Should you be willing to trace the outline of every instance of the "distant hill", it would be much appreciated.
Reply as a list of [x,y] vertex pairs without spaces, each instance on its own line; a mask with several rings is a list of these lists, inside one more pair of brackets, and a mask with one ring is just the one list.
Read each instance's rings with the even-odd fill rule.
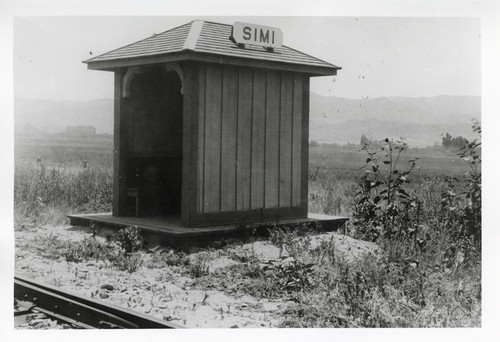
[[333,143],[344,143],[348,142],[359,143],[361,135],[365,134],[368,138],[381,139],[388,137],[394,138],[405,137],[410,145],[417,146],[425,146],[441,141],[440,134],[448,132],[453,135],[459,135],[472,138],[471,119],[475,118],[480,120],[481,106],[481,98],[477,96],[444,96],[413,98],[399,97],[386,97],[370,99],[347,99],[323,96],[312,93],[310,103],[311,108],[310,127],[310,139],[320,142]]
[[[320,142],[335,143],[359,142],[361,135],[365,134],[370,139],[382,139],[386,137],[405,137],[411,146],[425,146],[441,141],[440,134],[448,132],[453,135],[472,136],[471,123],[472,118],[480,119],[481,105],[481,98],[472,96],[442,96],[417,98],[395,97],[387,97],[368,99],[347,99],[323,96],[312,93],[310,103],[311,108],[310,127],[310,139]],[[65,131],[67,126],[95,126],[97,133],[113,133],[113,99],[101,99],[83,102],[69,101],[36,100],[16,98],[14,103],[16,132],[27,131],[35,132],[40,131],[51,133]]]
[[349,142],[359,144],[360,139],[363,134],[371,140],[381,140],[387,137],[396,139],[403,138],[407,141],[410,146],[417,147],[431,146],[436,142],[441,144],[441,133],[448,132],[454,136],[462,136],[466,138],[475,138],[471,128],[472,126],[470,122],[466,123],[432,124],[382,121],[375,119],[369,120],[353,120],[337,123],[339,124],[314,121],[310,122],[310,140],[326,143],[336,143],[343,144]]

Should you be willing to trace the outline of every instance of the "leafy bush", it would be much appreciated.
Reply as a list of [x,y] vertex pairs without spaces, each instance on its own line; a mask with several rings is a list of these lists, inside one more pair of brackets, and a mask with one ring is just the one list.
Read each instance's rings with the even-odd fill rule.
[[[459,264],[466,263],[476,264],[480,261],[481,243],[481,210],[482,206],[481,199],[481,158],[480,149],[481,143],[476,139],[472,141],[465,140],[465,144],[459,151],[458,156],[469,165],[470,171],[466,173],[465,178],[462,182],[455,177],[447,177],[445,180],[445,186],[442,193],[440,205],[440,211],[437,216],[442,220],[438,223],[441,227],[450,237],[449,247],[446,251],[446,259],[450,264],[454,261]],[[475,133],[481,134],[481,127],[479,123],[474,120],[473,129]]]
[[263,268],[263,271],[272,271],[279,292],[293,292],[302,291],[312,287],[314,283],[313,270],[314,263],[305,264],[301,260],[290,258],[283,261],[274,262],[270,262],[267,266]]
[[405,230],[412,231],[419,222],[421,213],[419,200],[406,191],[404,185],[410,182],[409,177],[413,170],[418,167],[415,159],[408,161],[408,167],[404,170],[398,169],[398,163],[402,152],[408,148],[405,142],[386,139],[380,150],[387,152],[382,159],[378,157],[376,152],[371,152],[368,145],[364,145],[363,149],[367,154],[365,173],[362,177],[360,187],[355,199],[352,219],[353,233],[355,237],[375,242],[382,235],[387,237],[396,234],[405,234]]
[[117,237],[118,241],[122,249],[127,253],[134,253],[140,251],[144,246],[144,239],[141,234],[141,230],[137,227],[125,227],[127,228],[119,229]]
[[197,254],[193,261],[188,265],[188,273],[192,276],[196,278],[197,278],[208,275],[210,271],[210,258],[209,254],[205,252],[206,253],[201,253]]
[[[481,173],[481,159],[480,148],[481,144],[482,143],[475,139],[472,141],[465,140],[465,144],[459,151],[458,156],[462,159],[467,162],[471,169],[466,175],[465,189],[462,195],[465,196],[466,201],[466,205],[461,208],[461,227],[459,234],[467,236],[472,236],[476,242],[480,242],[481,238],[481,210],[482,206],[481,199],[481,184],[482,180]],[[473,128],[474,132],[481,134],[481,127],[478,121],[474,121]]]
[[64,250],[61,255],[68,261],[73,262],[82,262],[87,260],[94,259],[97,261],[102,260],[107,260],[114,259],[116,252],[114,247],[109,244],[104,244],[100,242],[94,238],[85,237],[83,240],[77,243],[66,241],[64,244]]
[[187,266],[190,264],[190,260],[187,256],[183,251],[177,251],[172,250],[168,251],[163,251],[152,253],[151,257],[147,266],[150,268],[155,268],[176,267]]
[[[375,152],[370,152],[367,145],[363,148],[368,153],[366,173],[362,178],[353,208],[351,234],[355,237],[371,241],[379,241],[382,247],[387,247],[390,258],[427,258],[439,263],[445,263],[448,269],[455,259],[461,264],[464,257],[466,262],[478,263],[480,255],[481,227],[481,165],[480,143],[476,140],[471,141],[465,140],[465,145],[460,149],[458,156],[469,164],[470,170],[462,180],[456,177],[445,177],[440,180],[424,181],[410,194],[405,187],[409,186],[411,172],[417,167],[416,160],[410,160],[407,170],[400,171],[397,166],[401,154],[406,148],[406,144],[386,139],[383,150],[387,151],[383,159],[378,158]],[[474,122],[473,130],[480,134],[481,130],[479,123]],[[387,166],[384,171],[382,165]]]
[[[365,172],[354,200],[352,218],[349,233],[357,237],[376,242],[381,247],[378,256],[364,255],[359,261],[347,262],[342,256],[335,253],[335,246],[325,242],[310,250],[310,254],[317,257],[316,263],[322,266],[311,273],[312,281],[308,291],[298,293],[294,298],[295,304],[289,306],[283,313],[282,327],[463,327],[480,325],[481,310],[480,255],[481,227],[481,197],[480,144],[477,140],[467,141],[457,155],[471,167],[464,177],[428,177],[420,178],[417,186],[411,186],[410,177],[417,166],[414,158],[403,171],[398,164],[401,153],[406,150],[406,144],[386,139],[382,147],[386,154],[380,158],[365,145],[364,149],[368,154]],[[479,123],[474,123],[474,132],[481,133]],[[287,238],[281,237],[279,241],[283,245]]]
[[118,253],[114,259],[113,260],[113,265],[122,271],[126,271],[130,273],[132,273],[136,271],[142,264],[142,259],[140,255],[131,253],[132,254],[128,254]]

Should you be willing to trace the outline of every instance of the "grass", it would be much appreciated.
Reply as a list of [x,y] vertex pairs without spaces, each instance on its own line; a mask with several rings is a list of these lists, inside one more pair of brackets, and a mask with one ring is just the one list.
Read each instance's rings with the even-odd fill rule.
[[15,166],[14,193],[15,219],[16,224],[26,224],[26,219],[42,224],[60,224],[65,222],[65,215],[72,212],[88,213],[95,212],[105,212],[111,210],[112,189],[112,174],[110,169],[101,166],[87,167],[80,166],[80,168],[59,166],[45,161],[37,162],[17,161]]
[[[177,269],[194,280],[194,286],[201,289],[216,288],[231,294],[244,294],[260,298],[280,299],[290,303],[281,310],[281,327],[477,327],[481,325],[481,252],[474,241],[456,232],[471,222],[464,208],[467,203],[461,193],[467,189],[464,175],[469,166],[457,157],[448,155],[425,155],[419,162],[421,169],[412,174],[411,182],[404,188],[414,198],[418,198],[418,224],[405,222],[403,233],[376,238],[377,253],[370,253],[356,259],[350,259],[339,251],[333,239],[318,239],[315,233],[307,230],[273,229],[267,239],[280,250],[280,259],[261,260],[251,248],[235,253],[231,244],[216,249],[155,251],[144,261],[140,254],[143,247],[140,233],[132,228],[121,232],[117,242],[101,242],[91,237],[78,242],[63,241],[53,234],[23,245],[48,259],[61,258],[76,263],[91,260],[108,260],[112,267],[128,272],[134,272],[141,267]],[[66,214],[105,211],[111,208],[112,175],[110,150],[83,150],[57,145],[55,149],[40,147],[45,153],[41,159],[25,148],[16,150],[15,189],[15,230],[34,230],[41,224],[64,224]],[[321,147],[310,150],[309,207],[312,212],[351,216],[360,188],[367,154],[357,151],[331,150]],[[224,255],[237,263],[222,269],[212,269],[210,262],[217,255]],[[345,234],[354,234],[364,227],[351,226],[346,227]],[[459,181],[452,184],[444,174],[458,176]],[[400,159],[403,165],[413,156],[409,155]],[[450,204],[442,204],[445,198]]]
[[[243,263],[220,270],[207,270],[202,274],[196,274],[196,287],[201,289],[208,288],[221,288],[228,292],[250,295],[255,297],[287,301],[288,305],[282,310],[280,327],[472,327],[481,325],[481,285],[479,268],[460,266],[456,269],[445,270],[429,260],[414,265],[410,260],[392,260],[390,251],[381,250],[379,254],[366,254],[358,260],[348,260],[343,253],[336,251],[335,240],[323,239],[314,244],[314,235],[307,234],[303,236],[285,229],[274,233],[284,235],[284,239],[275,238],[271,239],[278,247],[282,247],[287,256],[281,259],[265,261],[250,257]],[[207,254],[201,259],[195,259],[190,269],[205,267]]]
[[131,273],[135,271],[142,263],[141,258],[136,254],[128,252],[121,245],[111,241],[102,242],[94,237],[85,237],[80,241],[61,240],[57,235],[51,233],[45,235],[37,236],[36,240],[26,241],[23,245],[15,246],[18,248],[23,248],[31,251],[47,259],[57,260],[62,259],[68,262],[79,263],[92,261],[97,263],[102,262],[108,263],[113,267],[119,270]]
[[[364,164],[366,159],[366,153],[357,150],[337,148],[333,148],[326,146],[322,146],[314,148],[310,148],[309,161],[311,173],[313,175],[316,169],[332,171],[339,171],[343,173],[346,171],[357,173]],[[461,175],[468,170],[468,165],[458,158],[454,151],[447,151],[440,150],[432,151],[428,151],[424,154],[417,150],[409,150],[406,154],[401,157],[401,164],[405,164],[410,160],[418,156],[421,169],[415,176],[441,176],[445,172],[450,175]]]

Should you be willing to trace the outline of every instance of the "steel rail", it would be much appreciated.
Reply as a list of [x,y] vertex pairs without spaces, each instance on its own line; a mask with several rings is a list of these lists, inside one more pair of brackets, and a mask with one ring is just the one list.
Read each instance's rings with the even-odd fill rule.
[[55,287],[39,283],[24,277],[18,276],[14,276],[14,298],[20,301],[27,301],[34,305],[29,309],[34,309],[48,316],[64,322],[72,324],[85,329],[110,329],[114,328],[129,329],[167,329],[182,328],[181,326],[170,322],[166,322],[157,318],[127,309],[95,299],[84,297],[80,295],[62,290]]

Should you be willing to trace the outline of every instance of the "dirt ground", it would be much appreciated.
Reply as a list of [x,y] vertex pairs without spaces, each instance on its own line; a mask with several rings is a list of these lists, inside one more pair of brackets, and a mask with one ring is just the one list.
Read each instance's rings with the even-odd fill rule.
[[[61,241],[78,242],[91,235],[89,228],[77,228],[69,226],[61,227],[45,227],[16,231],[15,273],[39,281],[140,312],[190,328],[242,328],[275,327],[279,324],[281,313],[290,303],[288,299],[273,300],[253,297],[240,292],[236,287],[213,286],[201,288],[195,278],[186,273],[181,266],[154,267],[154,256],[158,253],[175,253],[174,251],[158,246],[139,253],[141,264],[134,272],[120,271],[105,260],[81,262],[68,261],[64,258],[48,254],[44,251],[35,248],[39,241],[55,236]],[[203,254],[207,259],[207,267],[212,272],[223,273],[230,268],[238,267],[242,262],[232,256],[253,253],[263,262],[286,258],[286,251],[281,251],[268,240],[258,240],[252,242],[231,244],[220,249],[195,249],[186,256],[191,260],[198,260]],[[364,253],[376,253],[376,246],[370,242],[361,241],[333,232],[313,235],[312,244],[320,243],[322,239],[334,239],[336,252],[342,253],[348,259],[357,259]],[[95,237],[104,242],[104,236]]]

